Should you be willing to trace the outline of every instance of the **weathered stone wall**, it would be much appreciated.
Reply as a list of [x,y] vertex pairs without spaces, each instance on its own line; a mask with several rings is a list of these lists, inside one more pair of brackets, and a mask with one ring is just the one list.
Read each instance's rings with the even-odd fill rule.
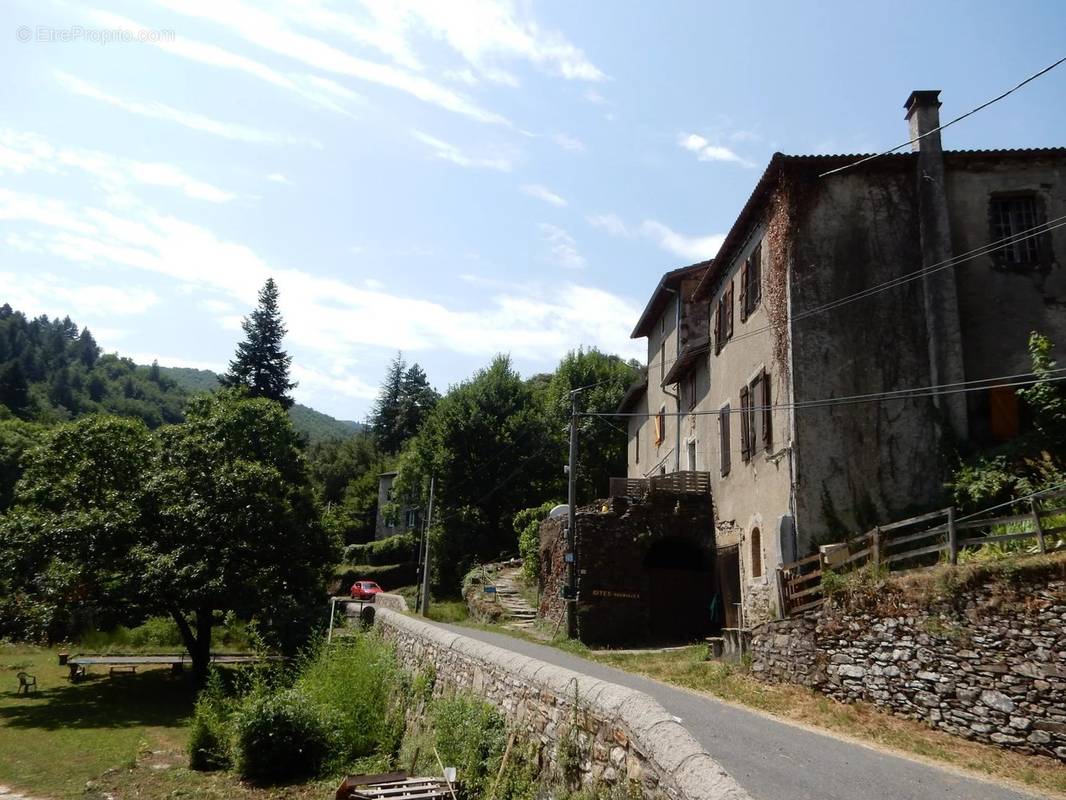
[[1021,581],[1007,587],[998,581],[971,589],[952,600],[926,605],[888,591],[875,607],[851,609],[832,607],[801,617],[770,622],[756,628],[752,639],[753,673],[766,681],[802,684],[841,701],[866,701],[956,735],[1028,753],[1052,756],[1066,761],[1066,579]]
[[[711,614],[712,599],[716,590],[713,511],[710,497],[654,494],[639,502],[620,497],[602,501],[577,511],[577,637],[586,644],[624,645],[657,642],[686,641],[709,634],[716,626]],[[566,574],[564,528],[559,520],[549,520],[541,525],[540,542],[541,566],[541,615],[556,622],[564,610],[559,596]]]
[[436,673],[435,694],[470,691],[492,703],[527,741],[540,742],[541,771],[558,771],[560,744],[567,741],[577,748],[579,780],[584,786],[631,784],[646,798],[670,798],[674,800],[746,800],[750,796],[707,754],[677,720],[646,694],[501,649],[383,608],[378,611],[376,625],[395,646],[404,668],[415,673],[431,663]]

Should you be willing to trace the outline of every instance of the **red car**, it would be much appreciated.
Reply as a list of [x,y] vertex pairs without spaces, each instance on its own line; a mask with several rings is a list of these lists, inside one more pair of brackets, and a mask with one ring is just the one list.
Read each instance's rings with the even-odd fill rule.
[[354,599],[373,602],[375,595],[383,591],[374,581],[357,581],[352,584],[350,595]]

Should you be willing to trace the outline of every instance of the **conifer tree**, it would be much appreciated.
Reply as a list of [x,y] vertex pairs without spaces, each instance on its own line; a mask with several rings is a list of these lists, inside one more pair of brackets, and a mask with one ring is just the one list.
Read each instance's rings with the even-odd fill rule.
[[293,400],[287,393],[297,385],[289,380],[290,357],[280,346],[286,331],[278,306],[278,289],[273,279],[269,278],[259,294],[259,306],[241,322],[247,338],[238,345],[236,356],[230,363],[229,371],[220,379],[225,387],[246,387],[252,397],[263,397],[277,401],[288,410],[293,404]]
[[401,445],[417,434],[424,420],[436,405],[440,395],[429,385],[426,373],[416,362],[404,373],[400,386],[398,409],[395,430]]
[[401,396],[406,368],[402,353],[398,353],[389,366],[371,415],[370,422],[371,431],[378,446],[383,453],[393,454],[399,451],[403,441],[397,428],[400,411]]

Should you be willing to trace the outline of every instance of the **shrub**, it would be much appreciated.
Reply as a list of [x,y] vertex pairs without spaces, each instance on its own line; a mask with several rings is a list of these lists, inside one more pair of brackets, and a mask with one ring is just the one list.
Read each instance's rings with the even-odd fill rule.
[[149,646],[156,647],[180,647],[184,644],[179,630],[175,621],[170,617],[159,616],[150,618],[140,625],[130,630],[128,634],[129,644],[139,647]]
[[379,752],[394,753],[398,747],[404,724],[403,712],[409,682],[400,669],[391,648],[380,637],[371,634],[357,637],[350,641],[323,648],[305,663],[294,685],[294,691],[323,719],[328,718],[337,731],[335,759],[345,762]]
[[265,784],[308,778],[318,774],[333,752],[335,744],[335,735],[315,708],[296,692],[288,691],[274,694],[252,694],[244,701],[235,716],[234,741],[237,769],[242,777]]
[[228,768],[231,764],[229,719],[217,705],[209,702],[197,701],[195,708],[190,730],[188,749],[189,755],[189,767],[194,770],[209,771]]
[[515,515],[513,523],[514,529],[518,536],[518,546],[520,555],[523,561],[523,572],[527,578],[534,580],[539,578],[540,565],[539,560],[539,526],[547,518],[549,513],[558,503],[554,502],[549,502],[536,507],[526,509],[519,512]]
[[417,556],[418,541],[413,533],[404,533],[395,535],[381,540],[360,544],[348,545],[344,550],[344,562],[354,564],[364,564],[376,566],[381,566],[415,561]]
[[455,766],[462,778],[469,797],[483,797],[487,795],[499,766],[505,744],[504,720],[495,708],[485,701],[470,695],[460,695],[435,701],[432,708],[432,719],[436,737],[436,747],[445,766]]

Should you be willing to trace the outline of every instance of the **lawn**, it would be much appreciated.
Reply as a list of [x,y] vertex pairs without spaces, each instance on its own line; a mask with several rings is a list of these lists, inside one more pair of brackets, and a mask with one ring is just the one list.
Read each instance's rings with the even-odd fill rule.
[[[190,677],[173,675],[168,668],[139,670],[137,674],[110,677],[99,668],[86,681],[73,685],[67,680],[68,668],[58,666],[57,650],[22,646],[0,645],[0,770],[0,784],[36,794],[57,797],[82,796],[88,782],[96,780],[109,769],[128,770],[140,759],[149,759],[153,753],[184,752],[187,724],[195,692]],[[25,671],[37,677],[38,691],[28,697],[16,695],[18,671]]]

